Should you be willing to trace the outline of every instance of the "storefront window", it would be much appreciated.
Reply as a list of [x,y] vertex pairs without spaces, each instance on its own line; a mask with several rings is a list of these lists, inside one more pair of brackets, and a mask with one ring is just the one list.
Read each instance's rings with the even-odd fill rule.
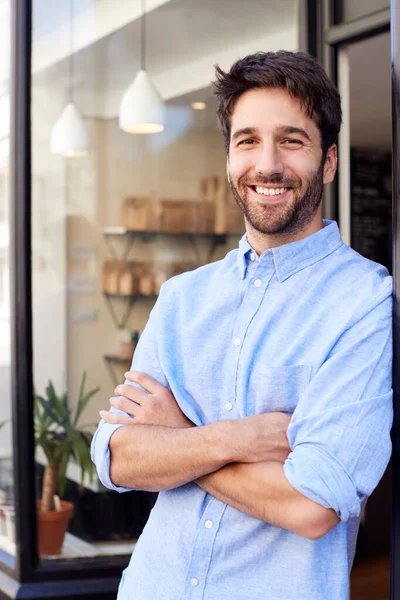
[[[89,434],[81,439],[82,452],[99,419],[97,411],[108,406],[108,399],[130,365],[134,349],[164,280],[223,256],[236,245],[244,230],[243,218],[228,189],[222,133],[218,132],[211,86],[216,62],[226,69],[238,58],[258,50],[298,49],[297,3],[291,0],[277,3],[261,0],[202,2],[191,0],[147,0],[143,17],[141,1],[90,0],[52,4],[33,0],[32,113],[32,255],[34,370],[39,426],[51,430],[58,443],[66,423],[55,426],[54,404],[76,411],[84,372],[86,392],[98,389],[85,406],[77,426]],[[103,488],[95,474],[91,480],[87,472],[80,487],[80,467],[73,459],[68,464],[65,490],[55,489],[56,495],[75,505],[61,552],[41,551],[43,559],[130,553],[155,499],[154,494],[135,492],[120,495]],[[121,100],[140,68],[144,68],[162,98],[164,130],[147,135],[122,131]],[[49,460],[49,448],[37,437],[37,499],[41,497],[43,471]],[[46,422],[48,405],[53,403]]]
[[0,420],[0,549],[10,554],[15,554],[15,531],[14,524],[15,518],[12,467],[11,389],[10,370],[10,240],[9,149],[10,123],[10,32],[11,28],[10,19],[11,2],[6,0],[0,3],[0,393],[1,397]]

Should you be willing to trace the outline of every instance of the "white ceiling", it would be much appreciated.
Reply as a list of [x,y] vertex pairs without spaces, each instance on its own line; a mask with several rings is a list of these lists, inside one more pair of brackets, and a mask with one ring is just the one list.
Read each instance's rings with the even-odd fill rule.
[[[194,100],[205,99],[208,103],[207,110],[194,115],[198,126],[215,127],[215,105],[212,99],[209,83],[213,76],[213,65],[217,62],[224,67],[240,56],[258,50],[295,49],[297,42],[297,0],[147,0],[146,30],[147,67],[164,98],[174,103],[188,106]],[[81,110],[87,116],[112,118],[116,116],[121,95],[132,80],[140,62],[140,0],[75,0],[75,36],[79,50],[73,55],[75,96]],[[391,149],[390,35],[387,33],[349,46],[350,74],[350,98],[351,146]],[[34,55],[41,53],[41,59],[37,64],[48,65],[35,73],[34,84],[50,90],[67,90],[69,68],[68,25],[69,3],[56,3],[52,0],[34,0]],[[63,36],[67,44],[60,60],[55,43],[59,45]],[[88,23],[96,23],[96,28],[90,29]]]
[[[216,61],[223,66],[228,66],[237,58],[250,52],[287,47],[291,49],[297,48],[297,0],[162,0],[158,0],[156,8],[146,14],[146,66],[164,98],[168,99],[204,87],[213,77],[213,66]],[[123,25],[96,40],[96,35],[92,34],[93,43],[85,44],[78,14],[76,22],[78,45],[81,49],[73,55],[75,96],[84,114],[109,118],[116,115],[121,95],[131,82],[140,64],[140,18],[135,5],[134,18]],[[52,43],[47,36],[45,45],[38,32],[36,36],[36,55],[41,57],[34,64],[46,64],[46,68],[35,71],[35,84],[60,89],[67,89],[69,57],[57,61],[50,65],[43,55],[51,56]],[[114,13],[121,7],[127,16],[126,1],[95,0],[103,9],[108,1],[108,10]],[[39,4],[47,4],[49,9],[59,7],[48,0],[39,0]],[[61,29],[57,37],[57,30],[53,28],[52,39],[60,43]],[[81,19],[87,18],[87,10],[81,13]],[[43,28],[43,35],[48,34],[49,28]],[[63,23],[63,37],[68,37]],[[90,0],[83,0],[86,8]],[[114,22],[118,21],[113,14]]]

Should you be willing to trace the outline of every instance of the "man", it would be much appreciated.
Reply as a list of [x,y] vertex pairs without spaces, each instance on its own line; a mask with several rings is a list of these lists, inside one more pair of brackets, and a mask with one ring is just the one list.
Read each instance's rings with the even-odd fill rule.
[[246,230],[237,250],[228,253],[225,259],[171,279],[164,285],[139,343],[126,384],[117,387],[110,412],[101,411],[102,420],[93,442],[93,457],[104,485],[122,492],[128,489],[161,490],[158,499],[121,582],[118,598],[148,600],[202,599],[207,600],[345,600],[348,596],[348,581],[362,506],[382,475],[390,457],[391,397],[391,280],[385,268],[364,258],[343,244],[336,223],[322,220],[321,201],[324,185],[333,181],[337,164],[336,141],[342,119],[338,92],[323,70],[307,55],[282,51],[275,53],[258,53],[236,62],[228,74],[217,68],[218,119],[226,142],[228,177],[233,193],[244,214]]

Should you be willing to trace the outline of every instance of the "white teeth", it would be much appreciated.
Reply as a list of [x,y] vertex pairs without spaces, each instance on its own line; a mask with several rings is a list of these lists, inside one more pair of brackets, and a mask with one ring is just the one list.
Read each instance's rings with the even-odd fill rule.
[[280,194],[283,194],[289,188],[265,188],[257,186],[256,185],[255,189],[257,193],[262,194],[268,196],[272,196]]

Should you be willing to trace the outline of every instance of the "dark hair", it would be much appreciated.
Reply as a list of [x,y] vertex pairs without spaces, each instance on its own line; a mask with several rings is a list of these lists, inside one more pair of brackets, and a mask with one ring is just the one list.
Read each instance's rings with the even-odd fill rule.
[[215,66],[217,79],[213,84],[214,93],[217,98],[217,114],[219,126],[224,136],[226,153],[229,152],[231,129],[231,118],[236,101],[246,91],[257,88],[277,88],[286,89],[291,96],[299,99],[307,115],[315,121],[321,133],[323,155],[325,156],[329,147],[336,142],[342,119],[340,95],[336,87],[319,64],[310,55],[300,52],[281,51],[275,52],[257,52],[235,62],[229,72],[225,73],[218,65]]

